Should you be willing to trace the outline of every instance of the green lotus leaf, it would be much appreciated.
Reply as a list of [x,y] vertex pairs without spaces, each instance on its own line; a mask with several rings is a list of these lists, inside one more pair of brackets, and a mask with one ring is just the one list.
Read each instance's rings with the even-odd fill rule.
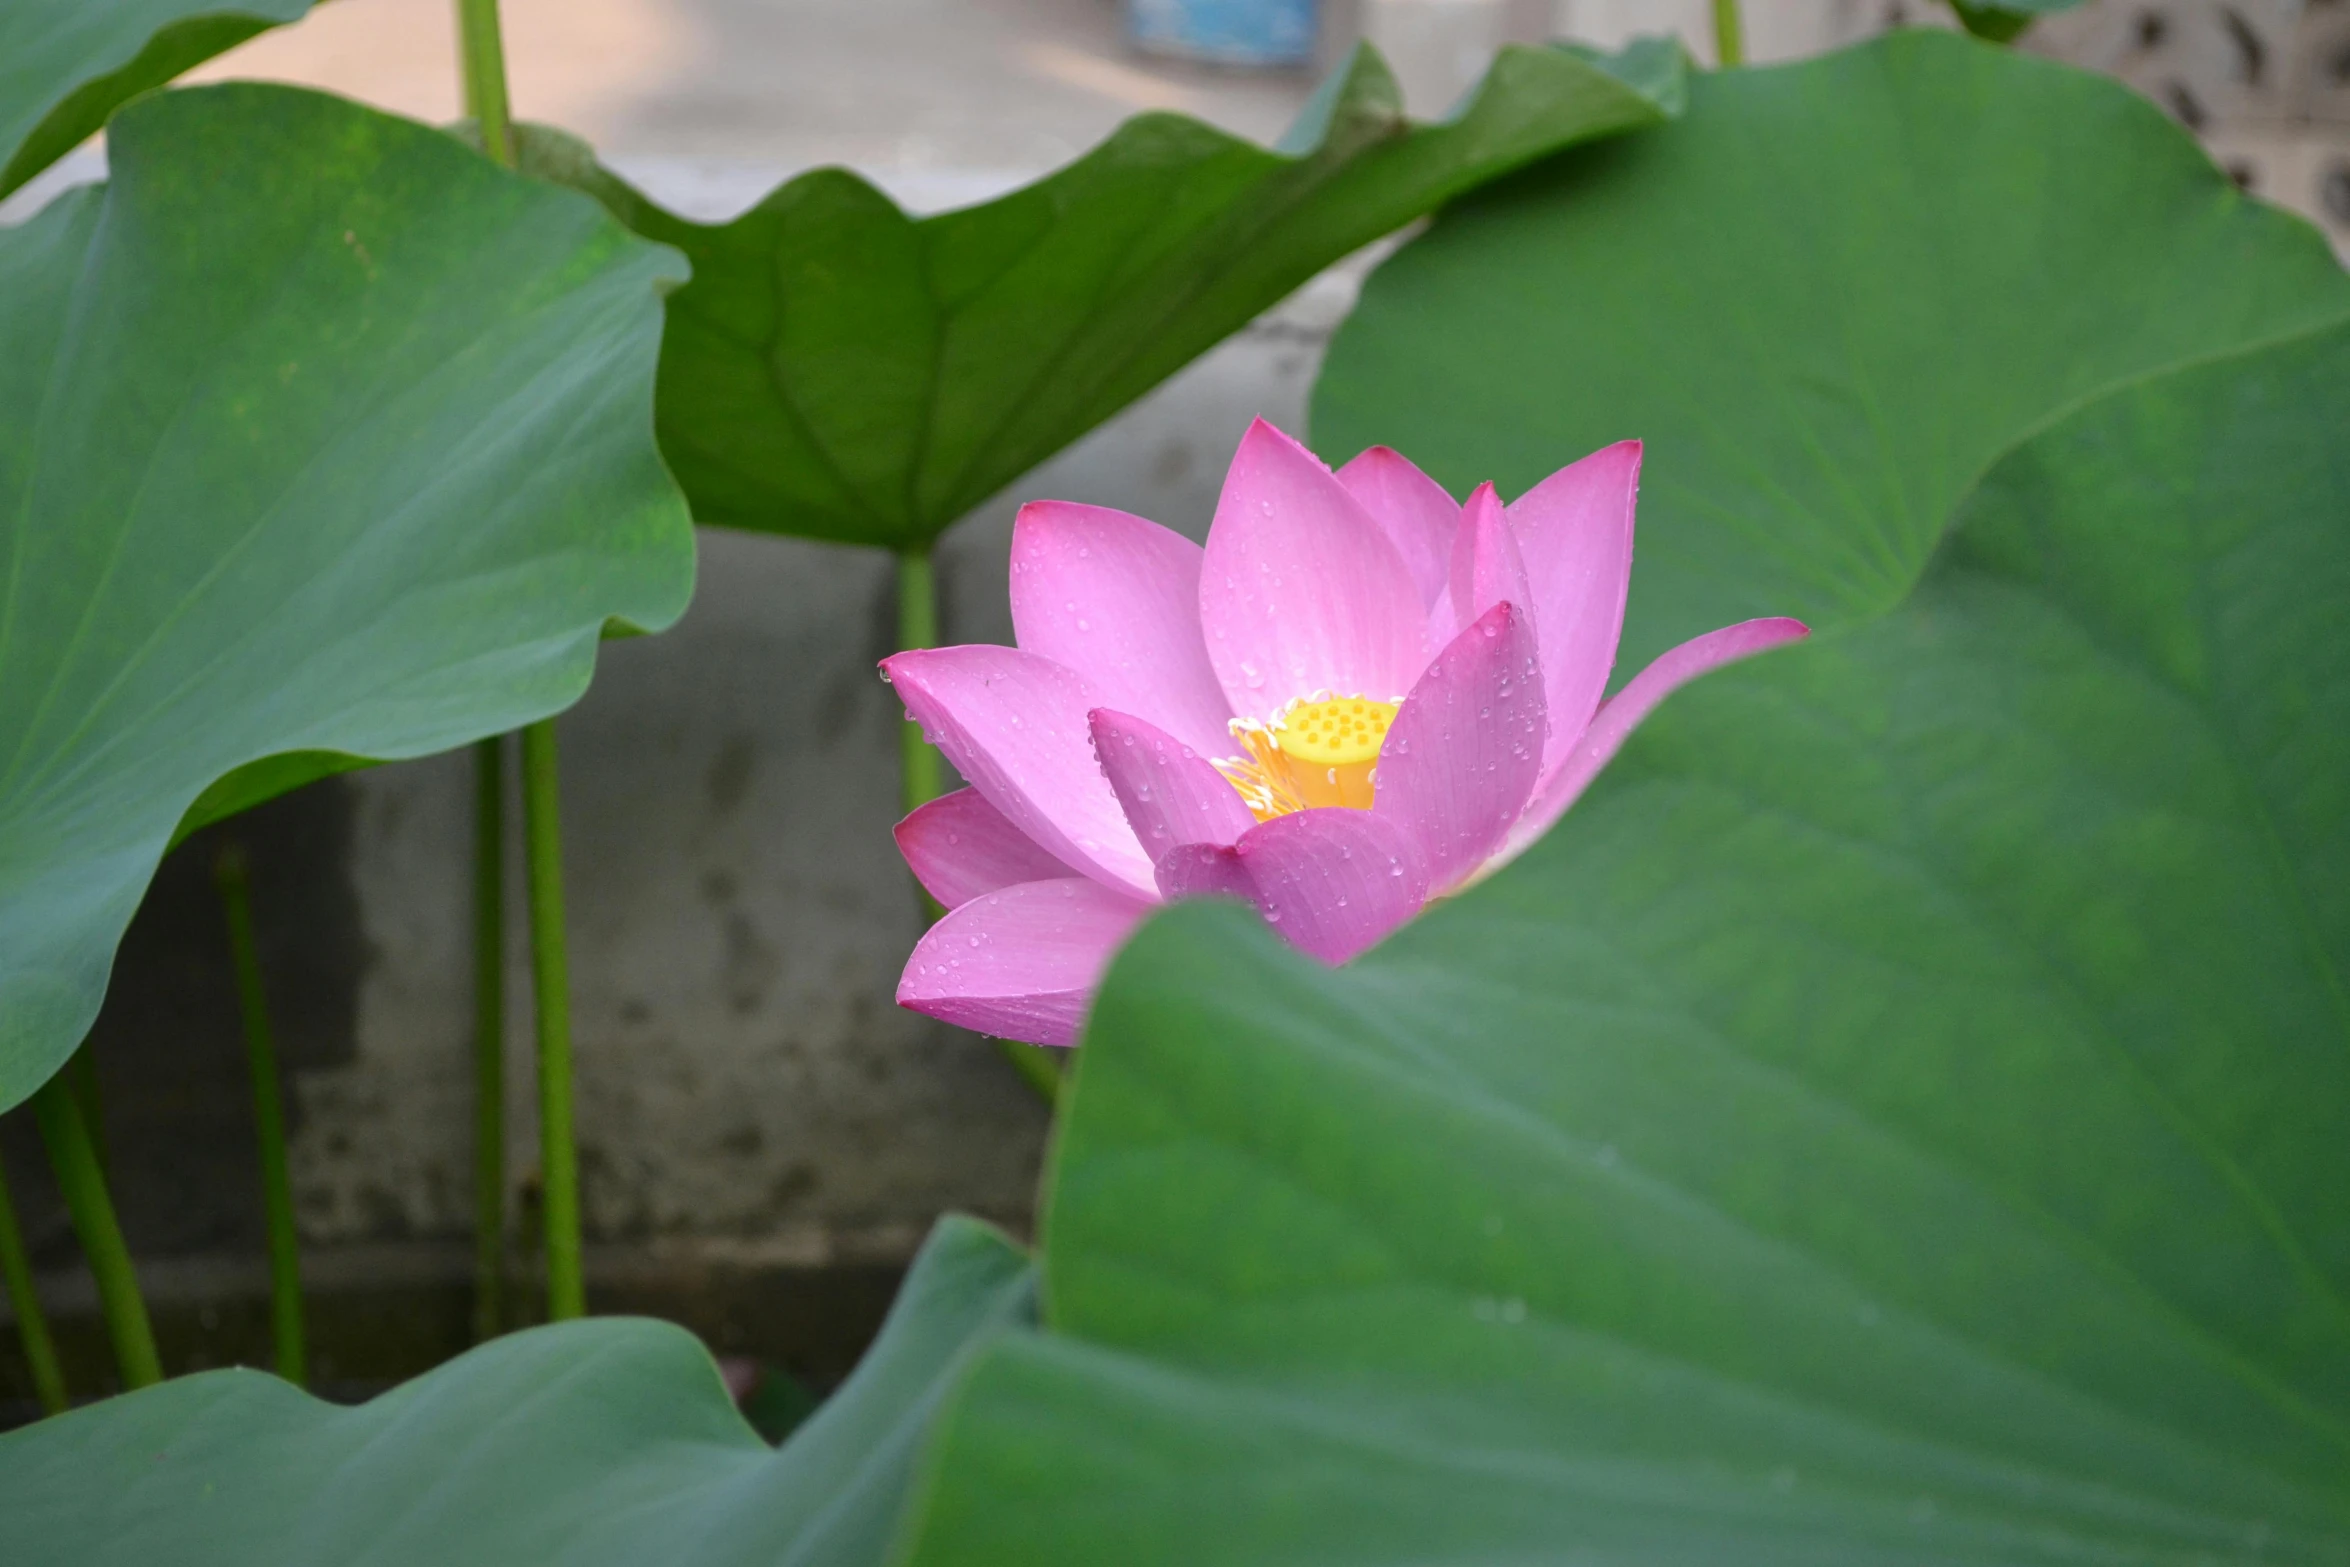
[[1459,493],[1488,478],[1513,495],[1571,458],[1627,436],[1646,441],[1638,558],[1620,668],[1627,673],[1682,639],[1754,614],[1795,614],[1821,629],[1876,615],[1906,592],[1962,493],[2001,452],[2066,409],[2138,375],[2278,337],[2350,312],[2350,279],[2313,227],[2241,194],[2185,132],[2115,81],[1922,29],[1798,65],[1696,77],[1687,116],[1658,130],[1570,154],[1456,205],[1375,273],[1333,343],[1312,405],[1315,445],[1335,459],[1377,442],[1395,445]]
[[567,169],[637,231],[689,255],[695,279],[671,298],[657,396],[662,449],[702,522],[894,548],[921,548],[982,501],[1138,397],[1331,263],[1482,181],[1576,142],[1661,122],[1679,107],[1679,53],[1650,44],[1608,63],[1547,49],[1505,49],[1477,94],[1447,122],[1418,126],[1404,118],[1390,73],[1367,48],[1326,84],[1281,149],[1268,150],[1177,114],[1143,114],[1070,167],[991,203],[916,220],[855,174],[832,168],[796,177],[732,223],[706,227],[668,214],[609,174],[572,160]]
[[645,1319],[591,1319],[501,1338],[355,1409],[326,1404],[258,1371],[204,1372],[56,1418],[0,1439],[0,1496],[14,1561],[82,1567],[354,1567],[361,1563],[574,1567],[879,1567],[931,1409],[976,1347],[1034,1313],[1028,1259],[997,1232],[968,1220],[946,1219],[923,1249],[877,1341],[852,1378],[779,1449],[770,1449],[736,1413],[705,1349],[682,1329]]
[[102,127],[113,111],[135,95],[162,84],[269,28],[300,19],[312,0],[87,0],[12,0],[0,13],[0,197],[16,189]]
[[627,234],[590,200],[499,171],[440,133],[319,94],[256,85],[165,93],[126,108],[112,128],[110,184],[69,194],[25,226],[0,234],[0,580],[0,1109],[24,1099],[78,1043],[100,1004],[113,950],[173,832],[355,762],[436,752],[561,710],[584,690],[607,621],[658,629],[683,612],[694,568],[690,520],[654,446],[650,410],[662,291],[684,276],[677,256]]
[[1997,464],[1964,502],[1933,561],[1885,611],[1708,678],[1668,702],[1542,845],[1343,971],[1320,970],[1237,909],[1182,906],[1151,924],[1113,967],[1082,1050],[1051,1183],[1042,1259],[1051,1331],[1009,1340],[974,1370],[927,1473],[920,1567],[1021,1563],[2324,1563],[2350,1556],[2350,846],[2350,325],[2141,380],[2062,418]]

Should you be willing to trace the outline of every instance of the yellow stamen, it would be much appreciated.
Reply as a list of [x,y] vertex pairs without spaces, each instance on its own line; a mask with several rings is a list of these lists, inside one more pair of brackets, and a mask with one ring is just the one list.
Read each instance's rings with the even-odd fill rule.
[[1215,762],[1260,822],[1309,807],[1338,806],[1369,809],[1375,797],[1377,759],[1398,705],[1361,696],[1334,697],[1323,694],[1311,700],[1295,699],[1265,723],[1235,718],[1229,726],[1246,754]]

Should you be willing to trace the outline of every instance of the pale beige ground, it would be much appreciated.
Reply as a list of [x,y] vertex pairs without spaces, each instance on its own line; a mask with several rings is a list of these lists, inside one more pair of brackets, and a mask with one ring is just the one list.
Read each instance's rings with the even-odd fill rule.
[[[709,157],[764,164],[839,161],[865,167],[1042,168],[1073,156],[1139,109],[1180,109],[1264,140],[1278,135],[1312,85],[1306,72],[1251,75],[1190,69],[1135,57],[1123,49],[1113,0],[507,0],[503,8],[515,112],[564,126],[621,155]],[[196,79],[261,78],[316,85],[418,118],[443,122],[458,116],[452,0],[330,0],[300,24],[268,34],[196,72]]]

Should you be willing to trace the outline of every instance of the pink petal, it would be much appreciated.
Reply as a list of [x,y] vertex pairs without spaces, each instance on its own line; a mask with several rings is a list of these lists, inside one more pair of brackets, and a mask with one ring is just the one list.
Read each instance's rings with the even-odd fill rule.
[[1621,633],[1632,560],[1635,506],[1642,451],[1639,441],[1626,441],[1604,448],[1549,476],[1507,509],[1526,566],[1537,623],[1551,729],[1546,768],[1557,766],[1598,707],[1611,671]]
[[1205,842],[1181,845],[1162,856],[1155,867],[1160,894],[1169,902],[1199,897],[1228,897],[1254,905],[1258,902],[1257,888],[1234,847]]
[[1112,887],[1146,898],[1155,891],[1150,866],[1094,756],[1086,714],[1101,700],[1078,674],[1030,652],[987,644],[903,652],[882,663],[905,706],[968,782],[1018,830],[1061,861]]
[[1189,539],[1140,517],[1102,507],[1044,500],[1020,508],[1010,555],[1010,601],[1018,646],[1082,674],[1110,707],[1141,715],[1211,757],[1234,750],[1227,724],[1232,715],[1210,662],[1200,627],[1199,582],[1203,550]]
[[1381,526],[1409,568],[1425,608],[1432,608],[1448,594],[1453,538],[1461,519],[1461,508],[1445,489],[1390,447],[1371,446],[1338,470],[1335,477]]
[[1306,810],[1274,818],[1254,828],[1237,844],[1236,856],[1255,886],[1259,911],[1276,932],[1307,954],[1333,966],[1350,960],[1412,916],[1426,901],[1430,887],[1418,845],[1404,826],[1369,811],[1334,807]]
[[923,887],[942,905],[951,910],[981,894],[1019,883],[1063,877],[1073,870],[1033,842],[973,788],[963,788],[926,803],[898,823],[894,835],[905,860]]
[[1244,436],[1228,473],[1206,548],[1200,603],[1210,660],[1236,715],[1267,718],[1291,700],[1324,691],[1390,700],[1408,688],[1425,661],[1424,610],[1409,568],[1378,524],[1312,454],[1260,418]]
[[1710,670],[1805,637],[1809,630],[1802,622],[1787,618],[1765,618],[1738,623],[1692,639],[1659,656],[1605,703],[1558,768],[1543,783],[1494,863],[1495,867],[1515,857],[1540,836],[1578,797],[1642,720],[1674,690]]
[[1493,853],[1519,816],[1539,779],[1545,738],[1545,699],[1536,644],[1524,612],[1505,602],[1485,612],[1439,654],[1396,715],[1379,757],[1373,813],[1408,829],[1423,847],[1431,892],[1448,892]]
[[1465,627],[1504,601],[1524,611],[1528,626],[1539,645],[1541,628],[1520,548],[1493,485],[1481,483],[1464,509],[1449,567],[1449,596],[1455,612],[1454,628]]
[[1153,904],[1122,896],[1082,877],[1024,882],[982,895],[947,914],[923,937],[904,969],[896,996],[900,1005],[950,1023],[1000,1037],[1047,1045],[1073,1044],[1092,994],[1117,948]]
[[1179,845],[1198,843],[1231,844],[1252,826],[1255,819],[1230,782],[1192,748],[1145,721],[1106,709],[1096,709],[1088,716],[1096,755],[1135,835],[1152,861]]

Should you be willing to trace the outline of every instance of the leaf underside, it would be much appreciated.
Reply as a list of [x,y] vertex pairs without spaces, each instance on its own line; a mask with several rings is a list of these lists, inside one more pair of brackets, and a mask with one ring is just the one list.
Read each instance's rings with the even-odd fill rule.
[[1068,168],[991,203],[918,219],[845,169],[796,177],[732,223],[708,227],[674,217],[593,164],[539,136],[540,171],[593,189],[632,229],[686,252],[695,277],[671,298],[658,389],[661,445],[702,523],[917,550],[978,504],[1157,384],[1331,263],[1482,181],[1579,141],[1663,122],[1679,103],[1682,62],[1666,45],[1598,64],[1559,50],[1509,48],[1455,119],[1421,126],[1405,119],[1387,69],[1366,48],[1318,96],[1286,150],[1268,150],[1177,114],[1143,114]]

